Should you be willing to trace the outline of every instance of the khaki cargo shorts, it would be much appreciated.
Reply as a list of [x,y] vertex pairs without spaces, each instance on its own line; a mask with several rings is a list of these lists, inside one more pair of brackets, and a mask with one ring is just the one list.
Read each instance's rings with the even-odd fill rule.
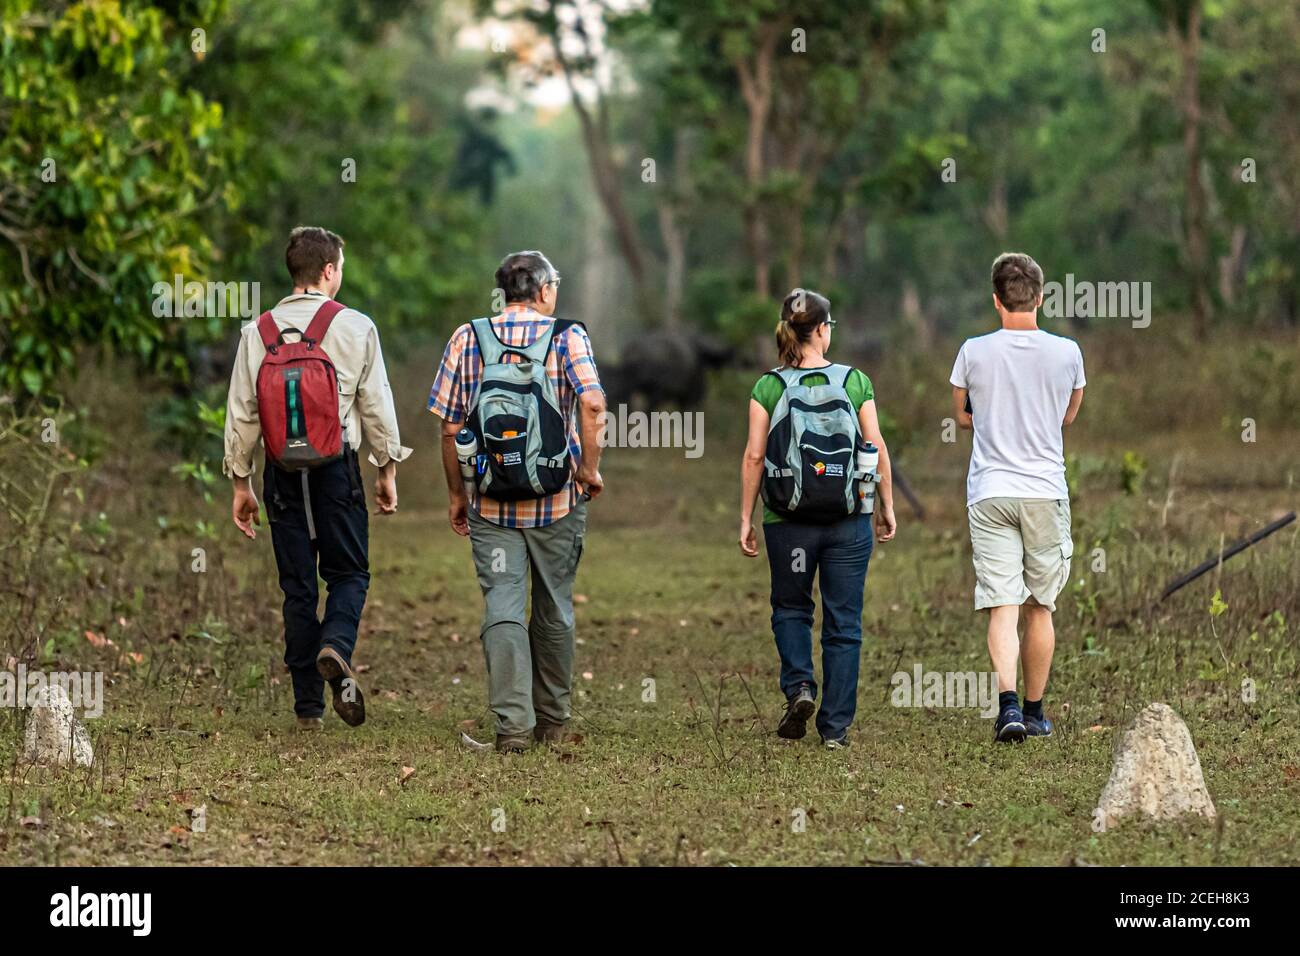
[[968,507],[968,513],[976,578],[975,609],[1024,604],[1032,601],[1054,612],[1056,598],[1068,580],[1073,550],[1069,501],[1065,500],[996,497],[980,501]]

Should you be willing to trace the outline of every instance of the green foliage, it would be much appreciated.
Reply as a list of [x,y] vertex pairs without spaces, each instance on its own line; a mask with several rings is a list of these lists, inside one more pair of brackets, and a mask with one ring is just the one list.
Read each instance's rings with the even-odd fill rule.
[[1148,467],[1145,458],[1139,453],[1130,450],[1124,452],[1120,465],[1120,488],[1127,495],[1135,495],[1140,493],[1144,482]]
[[1212,618],[1217,618],[1222,616],[1230,608],[1223,599],[1221,591],[1217,589],[1212,597],[1209,605],[1208,612]]
[[[479,217],[471,198],[449,186],[464,125],[456,122],[477,64],[453,59],[439,48],[439,7],[431,2],[264,3],[245,0],[54,2],[0,0],[0,183],[0,390],[47,394],[76,366],[81,347],[103,348],[173,382],[186,382],[202,344],[232,338],[235,319],[213,315],[182,317],[155,314],[155,282],[260,282],[263,307],[289,289],[281,255],[288,230],[303,221],[328,225],[350,242],[346,298],[384,324],[428,328],[430,314],[446,327],[471,289],[489,284],[482,267]],[[356,162],[355,182],[344,182],[344,161]],[[481,190],[481,175],[457,181]]]
[[164,6],[139,0],[37,3],[32,0],[0,0],[0,184],[0,389],[40,394],[75,363],[78,346],[102,346],[170,376],[183,372],[184,343],[209,331],[193,323],[152,315],[150,287],[158,274],[182,273],[201,279],[210,265],[215,251],[195,217],[204,208],[233,205],[220,106],[195,91],[184,78],[194,56],[189,51],[189,24],[211,22],[224,6],[219,0],[189,0]]
[[[492,269],[484,267],[481,214],[473,195],[451,189],[459,145],[467,130],[462,101],[481,64],[448,56],[438,35],[445,30],[437,4],[420,0],[364,0],[324,5],[308,0],[231,0],[231,14],[213,34],[209,60],[195,81],[205,94],[223,104],[247,200],[238,214],[215,214],[208,220],[225,253],[223,278],[260,281],[265,308],[289,290],[282,254],[289,230],[300,224],[320,225],[338,232],[348,245],[345,284],[339,298],[372,316],[383,330],[399,326],[433,331],[457,326],[474,292],[490,293]],[[478,189],[482,183],[461,173],[459,184]],[[355,180],[346,164],[355,163]]]

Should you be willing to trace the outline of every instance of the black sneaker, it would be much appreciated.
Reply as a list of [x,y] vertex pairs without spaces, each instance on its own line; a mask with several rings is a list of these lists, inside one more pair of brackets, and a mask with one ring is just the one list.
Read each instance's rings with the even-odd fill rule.
[[996,721],[994,729],[995,741],[1018,743],[1023,742],[1027,733],[1024,716],[1020,708],[1016,706],[1009,706],[1002,709]]
[[1051,737],[1053,730],[1053,724],[1043,713],[1036,717],[1025,713],[1024,718],[1026,736],[1035,737]]
[[802,739],[806,733],[806,723],[816,710],[814,697],[808,685],[804,683],[787,701],[785,713],[777,727],[777,734],[780,738],[793,740]]

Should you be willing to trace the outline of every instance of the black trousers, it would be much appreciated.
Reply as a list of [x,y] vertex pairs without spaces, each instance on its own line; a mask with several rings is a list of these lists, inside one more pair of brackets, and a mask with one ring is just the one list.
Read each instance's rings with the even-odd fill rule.
[[[264,471],[263,493],[269,518],[283,601],[285,660],[291,675],[297,716],[316,717],[324,714],[324,683],[316,669],[316,657],[323,646],[331,646],[350,662],[357,638],[357,631],[369,584],[368,555],[368,515],[357,455],[349,449],[343,458],[305,473],[311,512],[309,521],[301,472],[284,471],[269,463]],[[319,592],[318,570],[328,589],[324,618],[318,618]]]

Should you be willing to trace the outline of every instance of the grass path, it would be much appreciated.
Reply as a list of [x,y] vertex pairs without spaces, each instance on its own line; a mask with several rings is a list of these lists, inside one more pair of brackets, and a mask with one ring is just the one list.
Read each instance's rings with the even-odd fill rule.
[[[892,707],[890,677],[896,670],[985,671],[982,621],[969,608],[970,573],[959,495],[964,452],[918,444],[907,463],[933,514],[921,525],[903,511],[900,540],[878,549],[869,573],[858,715],[851,750],[826,753],[814,741],[782,742],[772,734],[781,703],[768,620],[766,562],[742,559],[733,541],[735,436],[720,436],[696,462],[668,450],[610,451],[607,496],[593,505],[579,591],[574,735],[563,748],[507,759],[462,748],[460,731],[491,739],[477,629],[481,607],[465,543],[446,528],[435,462],[414,460],[403,473],[401,514],[372,524],[372,588],[357,655],[371,718],[354,731],[329,714],[322,735],[294,733],[288,680],[279,664],[278,605],[268,539],[248,547],[221,527],[206,575],[188,573],[191,542],[182,532],[159,533],[153,504],[104,479],[99,493],[118,530],[63,594],[115,647],[95,651],[76,633],[58,651],[58,667],[108,671],[107,711],[90,725],[98,756],[92,769],[61,773],[21,764],[18,719],[0,715],[0,863],[269,863],[816,864],[1296,864],[1300,778],[1300,670],[1293,623],[1300,612],[1300,536],[1292,527],[1155,610],[1142,609],[1171,573],[1200,559],[1221,531],[1230,535],[1294,501],[1280,475],[1297,463],[1277,453],[1252,465],[1205,455],[1206,465],[1178,482],[1171,514],[1161,436],[1151,439],[1149,482],[1139,495],[1117,493],[1118,450],[1085,434],[1074,573],[1058,614],[1058,652],[1047,703],[1059,733],[1017,748],[991,745],[991,723],[970,709]],[[1221,820],[1092,833],[1090,815],[1109,772],[1115,733],[1152,700],[1169,702],[1189,724]],[[1220,618],[1207,613],[1216,586],[1229,607]],[[1242,701],[1242,678],[1256,681],[1256,701]],[[1107,571],[1092,571],[1096,547],[1106,549]],[[205,831],[193,832],[192,810],[203,807]]]

